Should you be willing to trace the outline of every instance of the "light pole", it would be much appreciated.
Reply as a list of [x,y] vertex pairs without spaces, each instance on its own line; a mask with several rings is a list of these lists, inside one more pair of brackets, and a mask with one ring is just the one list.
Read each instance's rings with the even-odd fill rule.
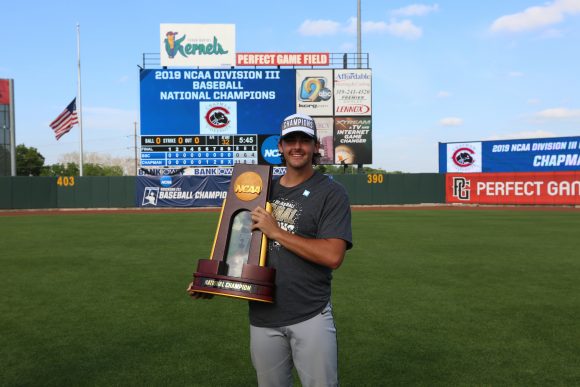
[[362,55],[361,34],[361,0],[357,0],[357,65],[359,69],[362,68]]
[[137,122],[134,122],[134,158],[135,172],[135,176],[137,176],[138,168],[138,159],[137,154],[138,156],[137,145]]

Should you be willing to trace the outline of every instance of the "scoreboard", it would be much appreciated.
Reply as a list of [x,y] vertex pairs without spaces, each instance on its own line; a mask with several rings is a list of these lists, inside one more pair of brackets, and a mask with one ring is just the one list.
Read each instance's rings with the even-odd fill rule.
[[258,164],[258,152],[257,135],[224,135],[218,136],[206,135],[198,136],[141,136],[141,165],[150,167],[175,166],[232,166],[237,163],[252,164]]
[[283,118],[295,113],[309,114],[316,122],[318,139],[321,146],[321,164],[372,164],[372,132],[371,69],[361,69],[170,69],[140,69],[141,167],[228,167],[237,163],[277,165],[280,161],[277,144]]

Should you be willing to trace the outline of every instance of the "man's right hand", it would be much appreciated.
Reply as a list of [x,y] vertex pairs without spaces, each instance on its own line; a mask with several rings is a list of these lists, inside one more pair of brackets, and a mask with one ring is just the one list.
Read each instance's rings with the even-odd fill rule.
[[193,289],[193,281],[192,284],[191,282],[186,290],[190,297],[194,299],[211,299],[215,296],[214,295],[209,293],[197,292]]

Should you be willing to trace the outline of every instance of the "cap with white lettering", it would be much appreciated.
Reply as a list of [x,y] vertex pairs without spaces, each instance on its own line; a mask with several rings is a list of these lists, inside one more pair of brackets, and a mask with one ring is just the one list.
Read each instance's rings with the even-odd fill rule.
[[316,126],[314,120],[310,116],[303,114],[298,113],[286,117],[282,123],[281,128],[281,137],[284,137],[292,133],[299,132],[303,133],[312,138],[316,138]]

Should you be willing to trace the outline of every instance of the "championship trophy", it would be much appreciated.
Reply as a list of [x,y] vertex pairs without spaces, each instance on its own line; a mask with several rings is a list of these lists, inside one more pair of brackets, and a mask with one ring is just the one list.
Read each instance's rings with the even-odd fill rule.
[[268,198],[272,170],[270,166],[239,164],[235,164],[231,181],[226,198],[223,203],[211,253],[209,259],[199,259],[191,290],[198,292],[207,293],[256,301],[273,303],[275,270],[266,266],[266,256],[268,245],[267,237],[259,230],[252,231],[252,221],[250,212],[259,205],[271,213],[271,207]]

